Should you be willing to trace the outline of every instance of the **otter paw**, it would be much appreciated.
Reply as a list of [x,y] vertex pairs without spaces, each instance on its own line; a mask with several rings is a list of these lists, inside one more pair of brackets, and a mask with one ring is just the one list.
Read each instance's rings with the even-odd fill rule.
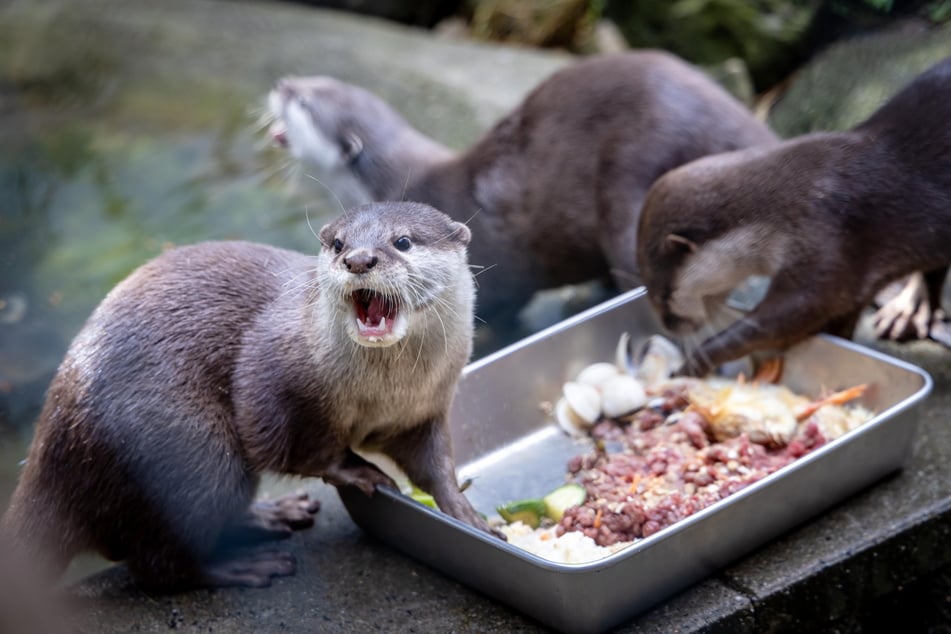
[[343,466],[329,471],[323,475],[323,479],[330,484],[337,487],[344,486],[353,486],[359,488],[365,495],[372,496],[377,485],[398,489],[396,483],[388,476],[371,464],[356,465]]
[[266,587],[270,585],[272,577],[281,576],[288,576],[294,574],[296,567],[295,559],[290,553],[279,551],[266,551],[231,557],[213,562],[204,567],[203,585],[217,587],[229,587],[233,586],[248,587]]
[[[897,341],[928,338],[932,319],[932,309],[929,302],[923,277],[919,273],[908,277],[901,291],[887,299],[876,312],[871,320],[877,338]],[[883,291],[882,298],[888,297]]]
[[265,499],[254,502],[241,518],[225,529],[220,542],[225,546],[251,544],[288,538],[292,535],[293,531],[311,527],[314,523],[314,515],[320,508],[320,501],[309,497],[305,491],[272,500]]
[[271,527],[278,528],[283,525],[293,530],[297,530],[314,526],[314,515],[319,511],[321,504],[319,500],[311,499],[308,493],[304,492],[297,493],[270,500],[263,499],[255,502],[250,508],[250,512],[266,525]]

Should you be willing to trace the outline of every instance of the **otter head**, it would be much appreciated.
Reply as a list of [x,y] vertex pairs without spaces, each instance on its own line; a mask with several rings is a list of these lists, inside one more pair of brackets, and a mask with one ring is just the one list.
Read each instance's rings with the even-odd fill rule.
[[452,158],[455,153],[411,127],[400,114],[380,98],[361,88],[327,76],[287,77],[279,80],[268,96],[271,135],[275,142],[289,151],[294,158],[327,173],[346,174],[354,178],[372,200],[401,200],[412,180],[419,177],[431,167]]
[[471,346],[474,287],[465,252],[471,235],[468,228],[429,206],[416,203],[375,203],[355,208],[321,229],[319,236],[322,244],[320,289],[322,300],[327,302],[351,339],[358,344],[370,347],[390,346],[408,336],[438,332],[442,336],[464,339],[466,346]]
[[724,305],[732,290],[753,276],[771,277],[782,265],[785,242],[784,234],[769,225],[767,203],[750,193],[755,175],[747,171],[746,166],[756,163],[757,148],[703,158],[669,172],[656,181],[649,191],[641,213],[637,249],[639,270],[653,308],[667,329],[679,335],[694,332],[709,323],[711,315]]
[[279,80],[268,96],[268,105],[273,121],[270,132],[274,141],[286,149],[297,159],[310,163],[323,170],[344,167],[357,161],[368,144],[379,144],[383,139],[378,138],[396,123],[406,125],[387,105],[367,91],[327,76],[287,77]]

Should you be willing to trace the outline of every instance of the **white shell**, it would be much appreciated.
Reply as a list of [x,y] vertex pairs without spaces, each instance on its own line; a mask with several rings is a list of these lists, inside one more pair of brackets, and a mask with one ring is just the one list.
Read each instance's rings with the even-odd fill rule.
[[617,346],[615,356],[615,365],[623,372],[633,374],[636,369],[633,364],[630,348],[630,334],[627,332],[623,332],[620,337]]
[[601,395],[595,387],[586,384],[575,382],[569,382],[564,384],[563,390],[564,396],[572,411],[584,421],[589,424],[593,424],[601,416]]
[[620,375],[620,371],[618,367],[613,364],[605,362],[600,362],[588,366],[581,371],[576,377],[575,382],[599,387],[610,379]]
[[649,385],[657,383],[671,376],[684,362],[683,354],[673,342],[659,335],[652,335],[644,344],[638,352],[636,363],[637,367],[634,375],[640,380]]
[[611,418],[624,415],[641,408],[646,404],[648,399],[643,384],[633,376],[621,374],[602,384],[601,407],[604,415]]
[[562,397],[555,405],[554,413],[556,421],[561,428],[570,435],[577,437],[584,436],[589,425],[573,411],[566,398]]

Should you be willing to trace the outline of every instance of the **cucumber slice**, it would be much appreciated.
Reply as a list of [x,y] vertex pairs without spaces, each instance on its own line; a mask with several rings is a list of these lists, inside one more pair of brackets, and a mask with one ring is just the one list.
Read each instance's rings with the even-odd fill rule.
[[414,500],[433,509],[438,510],[438,508],[432,495],[422,490],[417,487],[413,486],[409,496]]
[[543,498],[545,506],[545,515],[556,522],[560,521],[566,509],[585,503],[587,495],[585,488],[579,484],[573,483],[569,483],[556,489]]
[[496,508],[497,512],[508,523],[512,523],[516,521],[520,521],[532,528],[537,528],[546,512],[546,506],[544,501],[540,499],[529,499],[512,502]]

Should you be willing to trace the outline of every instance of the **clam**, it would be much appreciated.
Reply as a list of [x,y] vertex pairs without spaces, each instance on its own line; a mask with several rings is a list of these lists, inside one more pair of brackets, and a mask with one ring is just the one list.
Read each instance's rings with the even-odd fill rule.
[[588,366],[581,371],[575,379],[575,382],[590,385],[598,388],[609,380],[622,374],[621,369],[614,364],[605,362],[599,362]]
[[557,422],[561,429],[572,436],[580,437],[585,435],[587,430],[590,425],[573,411],[566,398],[562,397],[557,402],[554,409],[554,415]]
[[563,389],[564,398],[571,409],[580,419],[589,425],[597,421],[601,414],[601,393],[593,386],[577,382],[569,382],[564,384]]
[[573,436],[581,436],[601,417],[601,394],[593,385],[577,382],[568,382],[563,385],[563,395],[556,404],[554,412],[556,420],[562,429]]
[[642,341],[636,348],[632,348],[630,335],[624,332],[619,340],[616,352],[616,362],[618,366],[634,376],[645,384],[650,385],[660,382],[672,376],[674,372],[682,366],[685,359],[678,346],[665,337],[658,335],[653,335]]
[[639,380],[632,376],[624,374],[619,374],[609,379],[601,385],[601,410],[604,415],[611,418],[625,415],[643,407],[648,399],[643,385]]

